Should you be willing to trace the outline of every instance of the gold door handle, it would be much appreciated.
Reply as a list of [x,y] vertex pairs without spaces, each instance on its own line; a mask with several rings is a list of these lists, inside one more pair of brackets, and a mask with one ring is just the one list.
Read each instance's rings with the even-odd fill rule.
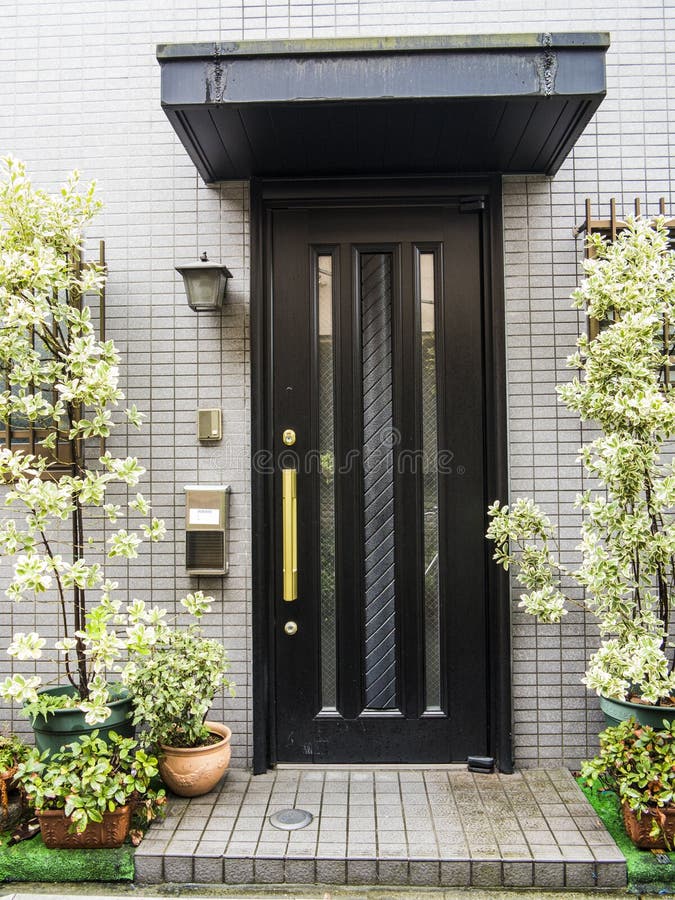
[[282,547],[283,569],[283,601],[292,601],[297,599],[297,576],[298,572],[297,551],[297,473],[295,469],[282,469]]

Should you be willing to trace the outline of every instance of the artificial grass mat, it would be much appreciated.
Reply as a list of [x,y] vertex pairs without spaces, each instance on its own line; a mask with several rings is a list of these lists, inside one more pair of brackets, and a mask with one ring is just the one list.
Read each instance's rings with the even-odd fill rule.
[[598,791],[587,786],[577,779],[581,789],[608,830],[626,859],[627,865],[628,888],[635,891],[656,891],[664,893],[675,893],[675,852],[666,853],[670,860],[670,864],[659,863],[654,853],[648,850],[640,850],[633,844],[624,829],[620,803],[617,795],[609,791]]
[[0,883],[11,882],[73,882],[98,881],[103,882],[134,881],[134,847],[127,843],[120,848],[95,850],[77,849],[54,850],[46,848],[40,834],[30,839],[11,846],[6,845],[11,832],[0,832]]

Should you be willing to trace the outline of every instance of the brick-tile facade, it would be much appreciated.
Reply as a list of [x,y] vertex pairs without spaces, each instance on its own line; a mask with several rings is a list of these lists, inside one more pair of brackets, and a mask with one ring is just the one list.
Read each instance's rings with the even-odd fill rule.
[[[586,197],[605,208],[613,195],[621,212],[639,195],[647,212],[655,212],[661,195],[670,211],[674,91],[671,0],[599,0],[592,4],[578,0],[424,0],[339,2],[160,0],[62,0],[5,0],[0,11],[2,101],[0,105],[0,149],[24,159],[38,184],[52,190],[72,167],[97,180],[105,207],[88,237],[105,239],[110,276],[108,284],[108,331],[123,353],[124,390],[148,416],[142,433],[121,429],[109,447],[138,455],[148,471],[144,486],[156,514],[165,518],[169,533],[165,542],[145,551],[128,580],[123,566],[115,573],[132,594],[168,604],[198,582],[184,575],[183,484],[199,481],[228,483],[232,486],[230,572],[226,578],[199,578],[198,585],[218,598],[206,628],[229,648],[238,696],[219,699],[217,710],[233,728],[234,763],[242,767],[251,761],[251,654],[249,422],[249,209],[246,183],[204,186],[160,107],[156,43],[270,38],[607,30],[612,42],[607,57],[608,96],[556,177],[510,177],[503,182],[509,439],[511,494],[532,494],[558,522],[565,554],[574,551],[576,520],[570,502],[581,485],[576,455],[583,436],[578,423],[555,401],[554,384],[569,376],[564,364],[581,321],[567,301],[580,273],[583,239],[572,236]],[[596,698],[587,694],[579,680],[595,638],[594,628],[572,612],[561,626],[538,627],[513,608],[513,694],[515,759],[521,768],[550,763],[574,766],[593,749],[599,718]],[[204,250],[227,264],[233,275],[224,312],[197,316],[189,310],[174,265]],[[224,440],[213,448],[197,444],[194,419],[196,406],[222,407]],[[2,647],[11,631],[31,628],[31,612],[16,606],[3,618]],[[558,876],[541,867],[532,873],[513,865],[508,870],[509,881],[541,885]],[[207,863],[194,877],[203,879],[210,871]],[[182,856],[170,864],[179,871]]]

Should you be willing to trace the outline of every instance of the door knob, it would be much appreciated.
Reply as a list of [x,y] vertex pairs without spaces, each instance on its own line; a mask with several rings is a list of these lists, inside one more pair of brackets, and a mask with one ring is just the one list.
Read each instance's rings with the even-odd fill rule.
[[298,630],[297,623],[293,621],[287,621],[284,626],[284,630],[287,635],[292,636],[296,634]]

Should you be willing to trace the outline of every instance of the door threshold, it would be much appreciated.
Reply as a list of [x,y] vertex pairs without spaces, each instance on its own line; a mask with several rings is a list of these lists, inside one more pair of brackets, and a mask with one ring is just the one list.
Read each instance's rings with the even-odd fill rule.
[[467,765],[463,763],[446,763],[432,764],[428,763],[412,764],[399,763],[385,764],[376,763],[366,764],[334,764],[312,763],[277,763],[274,769],[278,771],[283,770],[320,770],[341,771],[378,770],[396,771],[400,770],[407,771],[437,770],[454,772],[467,771]]

